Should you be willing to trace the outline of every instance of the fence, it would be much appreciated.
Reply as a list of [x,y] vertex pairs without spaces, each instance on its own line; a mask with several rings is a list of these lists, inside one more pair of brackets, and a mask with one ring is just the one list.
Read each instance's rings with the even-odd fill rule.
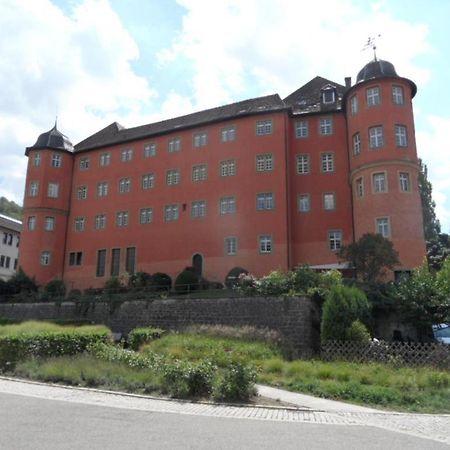
[[382,341],[364,344],[348,341],[329,341],[321,345],[321,359],[325,361],[330,361],[341,360],[353,362],[377,362],[388,363],[399,366],[430,366],[450,370],[450,346],[437,343],[412,343],[394,342],[390,343]]

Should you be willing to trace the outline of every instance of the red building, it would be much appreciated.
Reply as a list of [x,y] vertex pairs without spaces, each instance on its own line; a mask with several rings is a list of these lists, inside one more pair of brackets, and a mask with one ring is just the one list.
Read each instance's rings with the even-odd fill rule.
[[19,265],[42,284],[54,279],[63,279],[69,288],[101,287],[112,276],[138,271],[167,273],[173,277],[190,264],[208,280],[223,282],[230,269],[240,266],[259,276],[275,269],[286,270],[305,263],[318,268],[347,267],[336,255],[337,250],[368,232],[378,232],[392,240],[400,256],[399,270],[409,270],[419,265],[425,255],[412,102],[417,88],[412,81],[398,76],[392,63],[375,59],[361,70],[354,85],[347,78],[345,87],[318,76],[283,100],[277,94],[239,102],[160,122],[127,129],[115,122],[74,146],[56,127],[40,136],[34,145],[27,148],[28,166]]

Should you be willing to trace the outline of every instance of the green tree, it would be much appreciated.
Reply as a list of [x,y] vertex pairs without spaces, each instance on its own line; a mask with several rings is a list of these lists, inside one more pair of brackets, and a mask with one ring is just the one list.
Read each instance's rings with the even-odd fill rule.
[[443,233],[439,233],[437,239],[432,239],[429,241],[427,241],[427,260],[430,268],[438,272],[442,267],[444,262],[450,254],[450,235]]
[[6,198],[2,196],[1,198],[0,196],[0,214],[3,214],[10,217],[20,220],[22,219],[22,207],[14,202],[15,201],[10,201]]
[[361,279],[364,283],[373,284],[379,282],[385,276],[387,268],[392,270],[399,263],[397,250],[396,252],[391,241],[378,234],[366,233],[357,241],[347,246],[342,247],[338,254],[340,258],[351,262],[356,272],[357,277]]
[[418,185],[421,198],[423,217],[424,236],[426,241],[437,240],[441,230],[439,221],[436,216],[435,211],[435,207],[436,205],[432,197],[432,185],[428,178],[428,172],[427,167],[419,158],[419,168]]

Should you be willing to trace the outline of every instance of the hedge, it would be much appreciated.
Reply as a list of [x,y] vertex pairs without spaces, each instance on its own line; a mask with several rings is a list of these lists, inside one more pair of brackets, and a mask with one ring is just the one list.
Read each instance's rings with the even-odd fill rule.
[[144,327],[140,328],[136,328],[131,331],[128,335],[127,342],[130,349],[137,351],[143,344],[151,342],[152,340],[159,339],[165,332],[163,329],[150,327]]

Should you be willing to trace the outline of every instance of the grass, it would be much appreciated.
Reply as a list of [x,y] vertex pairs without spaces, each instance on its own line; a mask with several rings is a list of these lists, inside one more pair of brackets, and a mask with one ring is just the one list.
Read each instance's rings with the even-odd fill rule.
[[9,324],[0,326],[0,336],[16,336],[22,334],[29,334],[53,332],[81,330],[91,331],[106,330],[105,326],[101,325],[83,325],[83,327],[72,325],[63,325],[51,322],[33,321],[27,321],[17,324]]

